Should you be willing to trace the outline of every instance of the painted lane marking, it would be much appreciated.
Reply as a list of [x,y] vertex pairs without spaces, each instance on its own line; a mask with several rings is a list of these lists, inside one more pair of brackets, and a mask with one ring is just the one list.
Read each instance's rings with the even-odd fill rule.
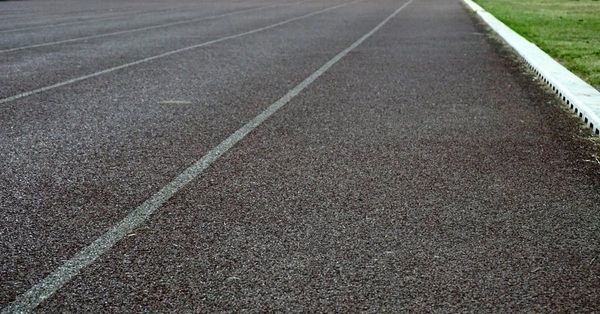
[[165,101],[161,101],[160,100],[159,105],[189,105],[193,103],[189,101],[179,100],[167,100]]
[[151,215],[180,190],[197,177],[221,156],[289,102],[341,59],[375,33],[402,10],[415,0],[410,0],[401,6],[371,30],[327,62],[303,81],[288,92],[282,97],[270,105],[263,111],[211,150],[160,190],[135,209],[123,219],[89,245],[80,251],[40,282],[21,295],[10,305],[3,309],[2,313],[17,313],[30,312],[43,301],[52,295],[65,284],[71,280],[84,268],[91,264],[99,257],[112,248],[115,244],[149,219]]
[[149,62],[154,60],[190,50],[233,39],[260,32],[290,23],[299,20],[327,12],[362,0],[353,0],[353,1],[340,4],[300,16],[292,18],[273,24],[241,33],[223,37],[198,44],[170,51],[117,66],[68,80],[15,95],[6,98],[0,99],[0,104],[2,104],[54,89],[106,74],[133,66]]
[[0,53],[7,53],[29,49],[49,46],[80,41],[100,38],[144,31],[161,28],[192,23],[207,20],[214,19],[251,11],[281,6],[293,5],[300,2],[293,2],[295,3],[274,4],[258,7],[249,8],[216,15],[193,18],[180,21],[154,25],[107,33],[74,38],[25,46],[18,47],[0,50]]

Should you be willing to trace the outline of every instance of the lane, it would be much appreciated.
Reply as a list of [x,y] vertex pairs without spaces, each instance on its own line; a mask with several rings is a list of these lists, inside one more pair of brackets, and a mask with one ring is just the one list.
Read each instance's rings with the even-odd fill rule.
[[[398,2],[382,1],[381,7],[358,3],[250,36],[221,43],[210,48],[187,52],[103,77],[99,77],[49,93],[36,95],[5,105],[0,124],[0,155],[5,162],[0,166],[1,202],[2,260],[1,304],[6,304],[34,284],[108,229],[205,153],[253,117],[320,66],[379,22]],[[188,101],[192,105],[170,104],[174,101]]]
[[[47,23],[53,23],[60,21],[94,19],[100,16],[104,16],[117,15],[114,13],[124,12],[133,13],[140,10],[151,9],[156,11],[161,10],[167,11],[171,8],[177,8],[177,4],[183,4],[189,8],[195,8],[199,5],[215,3],[219,1],[212,0],[196,1],[190,1],[178,0],[173,1],[168,4],[162,1],[130,1],[126,2],[118,1],[87,2],[77,1],[53,1],[50,3],[46,1],[8,2],[4,2],[0,4],[0,9],[4,9],[24,4],[25,13],[13,17],[7,16],[0,22],[0,29],[5,27],[13,27],[16,25],[21,25]],[[239,4],[249,0],[227,1],[231,4]],[[78,12],[74,11],[78,9],[83,10]]]
[[[161,13],[168,13],[174,11],[171,7],[168,9],[162,9],[146,11],[138,11],[131,13],[110,14],[106,16],[102,17],[97,16],[82,21],[80,20],[75,21],[57,22],[53,20],[48,24],[44,24],[40,25],[38,24],[14,27],[15,26],[11,24],[12,27],[3,29],[0,30],[0,33],[5,33],[28,32],[34,30],[45,30],[52,29],[58,27],[70,26],[75,25],[87,25],[93,22],[101,22],[118,19],[121,19],[125,17],[130,17],[136,18],[142,15]],[[26,34],[31,36],[33,34]]]
[[[119,16],[118,12],[124,12],[132,13],[144,6],[119,7],[106,8],[107,3],[103,2],[100,11],[103,11],[79,16],[66,13],[50,13],[48,8],[35,12],[31,12],[11,17],[5,17],[0,23],[0,29],[5,30],[36,26],[52,25],[58,22],[64,23],[73,22],[78,22],[88,20],[94,20],[100,18],[114,16]],[[83,2],[76,2],[68,4],[53,1],[51,5],[54,7],[64,8],[72,5],[76,5]],[[163,11],[166,6],[160,6]],[[156,8],[156,4],[149,6]]]
[[[584,161],[596,149],[579,137],[576,123],[559,110],[553,97],[541,91],[499,47],[490,43],[457,2],[418,0],[232,149],[155,214],[147,225],[138,228],[41,306],[39,311],[217,311],[221,310],[338,311],[592,311],[600,308],[599,223],[598,166]],[[250,36],[175,55],[2,105],[0,123],[0,233],[0,304],[7,304],[103,233],[196,160],[384,18],[400,4],[397,0],[379,0],[359,3]],[[227,26],[213,25],[216,33]]]
[[[3,41],[3,45],[16,44],[20,41],[22,42],[47,40],[51,38],[55,39],[75,32],[82,34],[86,32],[88,27],[97,32],[102,29],[111,30],[116,29],[124,24],[131,23],[154,22],[171,17],[180,19],[193,17],[195,12],[200,11],[210,11],[210,7],[222,5],[222,3],[216,2],[207,2],[190,4],[185,1],[178,2],[171,2],[167,8],[161,7],[160,9],[146,10],[140,10],[140,8],[132,12],[112,14],[105,17],[96,16],[92,18],[81,21],[61,22],[54,20],[49,24],[39,25],[25,26],[0,30],[0,33],[10,34],[11,33],[18,33],[11,36],[4,36]],[[240,2],[227,2],[228,5],[235,7],[242,7],[257,4],[266,3],[266,1],[246,1]],[[65,26],[72,26],[78,25],[81,27],[75,28],[65,28]],[[106,21],[114,21],[109,23]]]
[[34,44],[29,43],[25,45],[10,48],[0,49],[0,53],[5,53],[50,46],[87,40],[94,39],[103,38],[125,34],[135,33],[145,31],[186,24],[213,19],[226,17],[237,14],[259,10],[263,10],[268,8],[296,4],[294,3],[287,4],[283,3],[278,3],[274,4],[254,6],[248,8],[236,9],[228,12],[210,15],[196,16],[192,18],[178,18],[177,21],[163,22],[156,24],[156,20],[153,25],[125,29],[107,33],[102,33],[94,32],[94,35],[90,35],[53,41]]
[[[584,162],[593,147],[577,136],[577,123],[566,116],[551,94],[543,92],[507,53],[487,40],[458,2],[419,0],[339,63],[253,133],[217,161],[204,176],[187,187],[154,216],[148,225],[135,231],[42,306],[39,311],[73,310],[240,311],[445,311],[505,312],[510,311],[592,311],[600,307],[600,267],[595,257],[600,253],[598,167]],[[383,9],[382,4],[370,2],[361,6],[361,13],[371,6]]]
[[409,1],[397,9],[374,28],[335,56],[304,80],[227,138],[209,151],[200,159],[189,167],[136,208],[123,219],[72,257],[40,282],[18,297],[6,310],[10,311],[27,312],[31,311],[78,275],[82,269],[92,264],[99,257],[111,250],[113,246],[136,229],[145,224],[150,217],[178,192],[204,172],[207,168],[246,136],[288,103],[334,65],[376,32],[391,19],[395,17],[399,12],[413,1]]
[[[45,48],[39,52],[35,50],[4,55],[8,61],[0,64],[0,69],[4,74],[6,84],[0,92],[0,104],[2,104],[88,79],[148,62],[185,51],[259,32],[314,15],[323,13],[347,2],[338,2],[328,6],[320,3],[311,2],[301,6],[268,8],[261,12],[254,11],[239,15],[233,20],[225,18],[201,21],[191,24],[181,25],[140,34],[128,34],[107,40],[91,40],[87,42],[55,47],[59,51],[52,51],[53,48]],[[265,15],[266,10],[271,12]]]

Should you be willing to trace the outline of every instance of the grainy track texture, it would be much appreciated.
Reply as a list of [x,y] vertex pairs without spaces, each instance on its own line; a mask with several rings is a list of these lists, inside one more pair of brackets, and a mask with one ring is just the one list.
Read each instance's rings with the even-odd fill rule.
[[[551,95],[543,90],[456,0],[416,0],[349,54],[165,204],[146,222],[38,306],[39,312],[218,311],[457,311],[600,311],[600,217],[599,168],[593,156],[597,149]],[[215,146],[404,4],[401,0],[370,0],[357,2],[256,33],[152,60],[0,104],[0,304],[3,308],[99,236]],[[6,98],[188,46],[256,29],[343,3],[339,0],[293,2],[289,0],[166,1],[144,0],[108,1],[0,1],[0,50],[112,33],[117,34],[0,53],[0,98]],[[124,31],[162,25],[145,31]]]

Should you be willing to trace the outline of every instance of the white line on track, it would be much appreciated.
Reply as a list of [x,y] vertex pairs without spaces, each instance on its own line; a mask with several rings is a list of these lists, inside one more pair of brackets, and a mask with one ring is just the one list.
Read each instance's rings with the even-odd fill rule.
[[106,74],[133,66],[149,62],[154,60],[190,50],[233,39],[260,32],[316,15],[363,0],[356,0],[340,4],[300,16],[288,19],[277,23],[248,31],[216,39],[198,44],[170,51],[157,55],[145,58],[132,62],[113,67],[86,75],[64,81],[58,83],[22,93],[12,96],[6,98],[0,99],[0,104],[2,104],[54,89]]
[[128,234],[147,221],[152,214],[181,189],[197,177],[222,155],[229,150],[306,88],[341,59],[371,36],[414,0],[410,0],[401,6],[371,30],[327,62],[303,81],[227,138],[188,168],[160,190],[135,209],[123,219],[89,245],[80,251],[40,282],[21,295],[10,305],[4,309],[1,313],[11,313],[30,312],[43,301],[52,295],[65,284],[78,274],[80,270],[93,263],[97,258],[105,253]]
[[131,33],[144,31],[161,28],[192,23],[229,16],[241,13],[254,11],[264,9],[281,6],[293,5],[300,2],[294,2],[282,4],[281,3],[239,10],[216,15],[193,18],[175,22],[166,23],[143,27],[119,31],[108,33],[86,36],[69,39],[24,46],[0,50],[0,53],[5,53],[19,51],[27,49],[49,46],[73,42],[85,40],[94,39],[118,35]]

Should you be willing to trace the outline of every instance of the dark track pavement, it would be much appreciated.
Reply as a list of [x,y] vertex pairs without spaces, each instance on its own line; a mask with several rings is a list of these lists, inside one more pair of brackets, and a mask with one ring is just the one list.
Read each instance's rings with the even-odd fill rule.
[[[600,166],[593,157],[599,150],[551,94],[543,90],[506,49],[493,40],[457,0],[416,0],[349,54],[167,202],[146,222],[37,307],[40,312],[221,311],[403,311],[599,311],[600,307]],[[178,53],[0,104],[0,306],[5,307],[102,234],[202,156],[405,3],[397,0],[361,1],[249,35]],[[148,1],[50,1],[0,2],[0,50],[175,22],[257,8],[213,19],[0,54],[0,99],[188,46],[256,29],[349,1],[340,0]]]

